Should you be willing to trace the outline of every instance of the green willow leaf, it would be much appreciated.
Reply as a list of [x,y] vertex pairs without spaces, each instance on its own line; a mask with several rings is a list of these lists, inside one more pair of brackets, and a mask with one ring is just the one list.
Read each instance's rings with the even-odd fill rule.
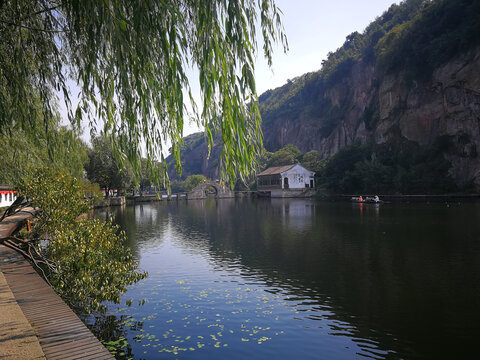
[[[213,144],[212,132],[221,136],[223,148],[222,172],[233,184],[236,175],[245,176],[254,171],[256,155],[263,149],[257,96],[255,88],[253,60],[257,51],[256,35],[258,31],[256,19],[259,14],[264,56],[272,63],[272,43],[279,41],[287,48],[286,40],[279,18],[280,13],[273,0],[172,0],[130,1],[64,0],[60,2],[49,0],[17,0],[0,3],[0,130],[2,134],[17,123],[24,129],[34,128],[32,121],[40,110],[46,123],[54,114],[55,89],[66,89],[68,72],[80,86],[80,100],[77,110],[72,109],[68,92],[64,95],[71,123],[80,124],[82,116],[92,125],[103,123],[104,134],[110,134],[117,144],[113,145],[117,155],[137,165],[144,149],[150,162],[163,160],[167,147],[171,146],[178,170],[181,171],[180,150],[185,120],[191,119],[204,128],[209,146]],[[183,92],[187,90],[192,100],[190,84],[186,71],[189,67],[198,68],[202,102],[200,114],[195,103],[191,113],[187,112]],[[39,111],[34,99],[40,99],[41,106]],[[167,171],[164,161],[163,172]]]

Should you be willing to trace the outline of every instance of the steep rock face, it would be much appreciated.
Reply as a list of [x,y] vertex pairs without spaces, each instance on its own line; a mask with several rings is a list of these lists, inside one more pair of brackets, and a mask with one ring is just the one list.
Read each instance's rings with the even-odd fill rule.
[[432,146],[440,141],[445,158],[451,162],[452,166],[450,173],[457,185],[462,186],[472,180],[480,188],[480,159],[477,155],[477,149],[480,149],[480,47],[472,51],[458,56],[435,70],[428,81],[405,80],[405,74],[399,73],[383,77],[379,76],[373,65],[362,61],[357,61],[343,78],[329,87],[315,90],[315,86],[307,86],[311,91],[307,94],[300,92],[295,96],[309,97],[304,110],[294,114],[283,115],[270,119],[264,125],[264,138],[268,151],[276,150],[288,144],[294,144],[304,151],[315,149],[325,158],[347,145],[357,142],[373,141],[378,144],[388,142],[399,136],[425,146]]
[[288,144],[294,144],[304,152],[314,149],[319,151],[325,157],[358,140],[365,141],[369,135],[362,118],[368,105],[375,101],[377,95],[373,83],[375,81],[374,66],[362,62],[354,64],[348,77],[324,90],[316,90],[314,85],[310,94],[298,93],[299,97],[310,96],[308,110],[299,112],[290,116],[281,116],[264,123],[264,140],[268,150],[274,151]]
[[398,76],[394,79],[385,79],[382,83],[379,90],[379,99],[380,121],[375,133],[376,142],[386,141],[392,127],[397,126],[402,136],[423,145],[431,146],[442,137],[448,140],[448,145],[444,153],[446,158],[451,162],[452,166],[450,173],[458,185],[462,185],[472,180],[480,187],[480,160],[476,153],[480,147],[480,47],[476,50],[460,56],[435,70],[431,79],[424,83],[415,83],[409,87]]
[[214,144],[211,150],[210,157],[208,157],[208,148],[205,137],[202,133],[195,133],[184,138],[185,147],[181,150],[182,170],[182,177],[178,176],[175,165],[175,161],[171,155],[167,158],[167,162],[169,170],[169,176],[171,180],[184,179],[191,175],[202,174],[211,179],[216,179],[220,178],[219,160],[221,156],[222,147],[218,144],[221,142],[219,138],[214,138]]

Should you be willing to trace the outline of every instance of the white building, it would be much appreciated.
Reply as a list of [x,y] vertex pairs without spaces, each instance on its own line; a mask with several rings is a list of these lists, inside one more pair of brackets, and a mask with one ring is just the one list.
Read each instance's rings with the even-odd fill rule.
[[308,170],[299,164],[293,164],[284,166],[272,167],[269,168],[257,175],[257,189],[260,191],[269,191],[272,197],[280,197],[295,196],[295,192],[302,191],[315,187],[314,178],[315,173]]
[[7,207],[13,204],[17,197],[17,193],[9,187],[8,186],[0,185],[0,208],[5,207]]

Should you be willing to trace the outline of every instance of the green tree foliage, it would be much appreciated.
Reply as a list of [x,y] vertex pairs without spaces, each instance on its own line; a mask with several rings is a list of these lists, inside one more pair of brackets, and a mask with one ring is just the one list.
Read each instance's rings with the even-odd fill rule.
[[345,110],[342,103],[333,105],[324,94],[335,84],[339,84],[350,75],[352,68],[357,61],[365,61],[375,65],[376,61],[376,45],[384,36],[396,26],[400,25],[412,19],[430,0],[406,0],[398,5],[394,4],[385,12],[368,26],[362,34],[354,32],[347,36],[343,45],[335,51],[328,53],[319,71],[306,74],[294,79],[278,89],[268,91],[260,96],[260,107],[264,122],[269,123],[280,117],[298,116],[298,114],[304,113],[306,118],[316,119],[316,125],[320,130],[320,135],[325,137],[329,135],[336,124],[341,120]]
[[[385,74],[403,72],[407,80],[427,80],[435,68],[451,59],[456,55],[473,48],[480,43],[480,22],[477,17],[480,12],[480,2],[473,0],[406,0],[396,4],[392,4],[389,9],[367,26],[363,33],[355,32],[347,36],[343,45],[335,51],[328,53],[319,71],[306,74],[293,79],[283,86],[266,92],[260,96],[260,107],[264,124],[270,124],[280,118],[292,118],[311,119],[320,136],[325,137],[329,136],[334,127],[342,120],[345,113],[348,96],[336,103],[332,103],[329,96],[325,96],[334,86],[341,87],[345,79],[351,75],[353,66],[359,62],[376,67],[379,84]],[[378,106],[373,102],[373,106],[365,111],[364,120],[367,130],[373,130],[378,120]],[[265,147],[271,150],[276,149],[278,145],[265,143]]]
[[96,183],[107,192],[114,189],[123,192],[127,189],[132,187],[133,183],[133,173],[128,166],[122,167],[119,163],[107,141],[104,136],[99,136],[92,138],[92,148],[89,152],[88,156],[89,160],[85,167],[87,176],[90,181]]
[[[445,154],[467,157],[477,157],[475,149],[463,154],[451,153],[456,147],[451,144],[455,141],[470,145],[470,138],[442,138],[430,147],[424,147],[400,137],[396,140],[385,144],[354,144],[346,147],[326,159],[322,159],[318,151],[312,150],[302,154],[300,150],[292,145],[288,145],[274,153],[265,152],[260,162],[264,165],[259,168],[258,172],[262,171],[271,166],[278,166],[292,164],[298,161],[307,169],[315,172],[316,185],[336,193],[353,194],[436,194],[463,191],[455,185],[449,173],[452,164],[445,158]],[[251,180],[249,188],[255,189],[255,181]]]
[[141,160],[141,166],[140,173],[138,179],[138,188],[142,191],[154,185],[154,178],[151,174],[159,174],[156,178],[160,180],[160,186],[164,188],[166,187],[165,179],[161,173],[161,164],[157,162],[150,163],[147,159],[143,158]]
[[175,180],[171,182],[171,192],[174,193],[181,193],[185,192],[184,181],[180,180]]
[[323,170],[322,180],[326,187],[326,188],[334,190],[336,192],[353,191],[353,189],[359,189],[361,180],[354,173],[355,165],[358,163],[367,159],[370,153],[370,148],[365,145],[352,145],[342,149],[328,159]]
[[96,197],[89,187],[66,172],[52,169],[51,167],[36,168],[33,173],[18,184],[19,193],[30,200],[32,205],[40,209],[36,219],[32,225],[31,237],[35,240],[46,240],[46,256],[57,265],[54,271],[46,272],[46,276],[59,295],[75,308],[88,311],[99,309],[103,301],[119,302],[121,294],[125,291],[127,286],[143,278],[147,274],[137,271],[137,264],[133,259],[129,249],[124,246],[125,234],[121,232],[109,221],[105,222],[98,219],[77,219],[79,215],[90,211],[91,206]]
[[289,144],[284,147],[276,152],[272,154],[267,165],[267,167],[273,166],[277,166],[288,165],[297,163],[302,153],[297,147],[291,144]]
[[[32,167],[47,166],[65,170],[78,178],[83,177],[83,168],[88,159],[87,152],[88,148],[80,139],[77,132],[58,125],[58,118],[52,118],[49,124],[47,133],[40,131],[33,135],[27,131],[25,131],[18,125],[0,137],[0,151],[2,154],[2,158],[0,162],[0,183],[14,185],[24,176],[30,172]],[[34,127],[39,129],[43,120],[39,119],[32,121]]]
[[315,150],[312,150],[302,155],[300,163],[303,166],[307,169],[311,171],[318,172],[323,168],[324,164],[322,160],[319,152]]
[[204,175],[197,174],[188,176],[184,181],[179,180],[172,182],[172,184],[171,189],[173,193],[188,192],[190,191],[198,185],[203,182],[208,181],[208,180]]
[[450,162],[445,159],[442,144],[437,144],[430,148],[422,147],[415,143],[401,139],[396,142],[378,145],[358,144],[347,146],[328,159],[320,172],[320,180],[326,188],[338,193],[345,193],[349,194],[360,193],[372,194],[376,193],[387,194],[399,193],[404,194],[433,194],[453,192],[458,190],[449,174]]
[[185,180],[188,176],[196,174],[203,174],[208,177],[218,177],[222,147],[220,136],[214,136],[213,140],[213,144],[210,149],[206,143],[204,134],[200,132],[189,135],[183,139],[183,145],[181,149],[182,165],[182,173],[180,174],[174,169],[175,160],[172,155],[169,155],[166,160],[169,167],[169,175],[171,180]]
[[415,11],[415,16],[407,21],[396,26],[380,39],[375,48],[378,58],[379,68],[386,72],[401,71],[406,71],[410,79],[424,79],[429,77],[434,69],[449,60],[454,56],[467,50],[480,43],[480,22],[478,16],[480,12],[480,2],[473,0],[438,0],[432,3],[416,1],[425,4],[421,11]]
[[207,180],[207,178],[203,175],[192,175],[188,177],[187,178],[184,183],[185,191],[190,191],[201,183],[206,182]]
[[[93,124],[102,119],[105,133],[113,135],[115,153],[130,160],[137,174],[141,157],[139,144],[144,142],[149,162],[163,158],[162,149],[170,141],[177,168],[180,164],[183,124],[190,116],[186,113],[184,95],[193,100],[186,71],[191,67],[197,70],[202,100],[201,113],[194,106],[193,119],[204,127],[207,140],[211,146],[214,133],[220,134],[223,143],[222,168],[224,174],[234,180],[236,171],[242,176],[254,170],[256,156],[262,147],[260,121],[254,76],[254,61],[257,51],[256,34],[259,30],[263,36],[263,53],[271,64],[273,42],[280,41],[286,50],[287,45],[280,21],[280,13],[273,0],[122,1],[36,0],[19,0],[15,1],[0,1],[0,117],[0,134],[18,122],[26,131],[39,111],[48,120],[54,112],[55,91],[63,92],[68,106],[70,96],[66,74],[70,74],[80,87],[80,105],[76,110],[69,106],[70,121],[78,126],[85,116]],[[40,110],[31,100],[36,98],[40,99]],[[261,21],[258,29],[257,16]]]

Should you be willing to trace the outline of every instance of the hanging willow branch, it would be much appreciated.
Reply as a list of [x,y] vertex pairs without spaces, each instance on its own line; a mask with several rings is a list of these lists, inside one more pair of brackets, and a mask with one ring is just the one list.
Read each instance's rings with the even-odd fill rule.
[[[72,123],[80,128],[82,119],[87,119],[92,126],[103,124],[104,133],[111,137],[118,159],[130,161],[138,172],[143,147],[150,163],[164,159],[165,151],[169,145],[176,162],[177,170],[181,171],[180,151],[184,124],[191,119],[204,128],[207,142],[211,147],[214,134],[220,135],[223,145],[222,172],[233,184],[236,175],[245,176],[254,170],[258,153],[262,150],[261,122],[254,77],[254,65],[257,52],[257,33],[261,33],[263,54],[271,65],[273,44],[278,41],[287,49],[287,44],[280,20],[280,11],[272,0],[125,0],[121,1],[75,0],[20,0],[4,2],[0,8],[0,133],[13,126],[20,126],[24,129],[35,128],[32,120],[40,113],[47,123],[55,110],[52,100],[58,92],[63,93]],[[195,100],[190,85],[189,68],[197,70],[202,104],[192,106],[193,112],[188,114],[186,104]],[[70,103],[70,90],[67,84],[67,72],[79,86],[79,106],[74,110]],[[39,99],[41,104],[40,109],[33,99]],[[166,164],[163,160],[163,170],[166,174]]]

